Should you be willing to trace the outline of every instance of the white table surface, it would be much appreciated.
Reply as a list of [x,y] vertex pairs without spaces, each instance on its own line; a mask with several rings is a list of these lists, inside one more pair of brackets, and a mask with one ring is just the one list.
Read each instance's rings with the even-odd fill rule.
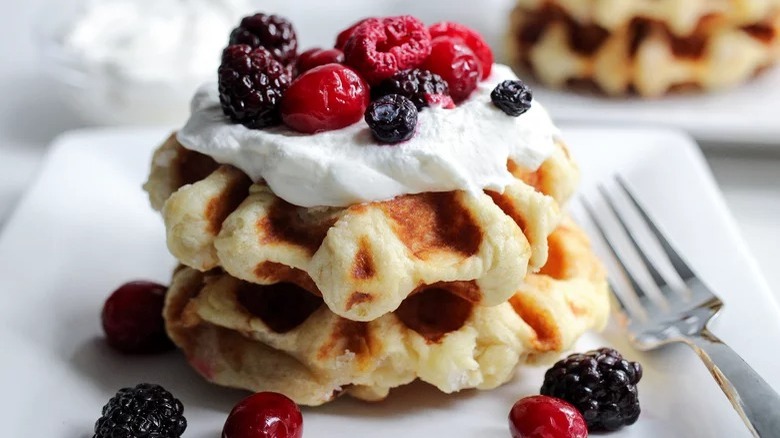
[[[0,94],[0,198],[0,225],[9,213],[29,182],[33,179],[49,142],[61,132],[86,126],[53,91],[52,83],[46,77],[32,38],[34,20],[47,4],[58,4],[53,0],[29,0],[4,3],[0,21]],[[780,270],[777,265],[780,260],[780,153],[768,151],[750,151],[742,145],[735,145],[735,152],[708,152],[708,158],[717,179],[746,239],[776,295],[780,300]],[[725,270],[729,265],[729,254],[723,254]]]

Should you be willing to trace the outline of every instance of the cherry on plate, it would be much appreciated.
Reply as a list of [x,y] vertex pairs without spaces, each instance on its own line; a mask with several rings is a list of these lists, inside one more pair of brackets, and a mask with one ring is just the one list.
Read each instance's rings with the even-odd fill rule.
[[261,392],[250,396],[241,401],[231,411],[225,423],[222,433],[222,438],[301,438],[303,433],[303,417],[297,405],[287,397],[281,394],[273,392]]
[[580,412],[569,403],[557,398],[539,395],[523,398],[516,402],[509,413],[509,427],[512,438],[588,438],[587,426]]
[[123,285],[112,293],[103,306],[101,318],[103,327],[108,343],[114,348],[124,353],[135,354],[149,354],[161,352],[172,349],[173,345],[166,333],[164,320],[162,315],[167,287],[156,283],[145,281],[134,281]]

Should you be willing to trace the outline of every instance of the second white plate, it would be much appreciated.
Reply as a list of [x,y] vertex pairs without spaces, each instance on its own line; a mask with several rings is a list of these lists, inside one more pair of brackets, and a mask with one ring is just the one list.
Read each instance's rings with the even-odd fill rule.
[[780,122],[777,115],[780,110],[780,68],[774,68],[751,82],[730,90],[709,94],[693,94],[669,96],[653,100],[645,100],[634,97],[622,99],[551,90],[538,85],[533,86],[534,94],[546,107],[556,121],[563,123],[589,125],[597,123],[615,126],[637,125],[678,128],[684,130],[711,147],[733,147],[747,143],[780,149]]

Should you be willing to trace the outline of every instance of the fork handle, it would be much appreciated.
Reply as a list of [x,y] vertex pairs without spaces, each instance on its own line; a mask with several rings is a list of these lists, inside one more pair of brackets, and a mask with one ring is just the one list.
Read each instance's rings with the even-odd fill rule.
[[688,337],[685,341],[697,352],[736,410],[754,436],[766,438],[771,437],[780,437],[780,395],[751,367],[734,351],[709,331],[705,329],[700,335]]

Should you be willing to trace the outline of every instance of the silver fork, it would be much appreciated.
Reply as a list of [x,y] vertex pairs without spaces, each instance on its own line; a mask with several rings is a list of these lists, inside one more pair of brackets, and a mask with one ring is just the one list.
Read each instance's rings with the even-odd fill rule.
[[[594,209],[586,200],[582,202],[588,215],[614,257],[621,272],[609,272],[610,282],[622,315],[626,319],[631,342],[638,349],[644,351],[655,349],[669,343],[682,342],[692,347],[701,358],[752,434],[758,437],[780,437],[780,395],[734,351],[708,330],[709,322],[725,305],[696,275],[650,218],[619,176],[617,182],[659,243],[670,263],[685,286],[683,295],[665,280],[659,271],[659,264],[652,261],[647,253],[639,244],[638,234],[629,227],[625,209],[621,209],[603,186],[599,188],[607,205],[629,238],[623,239],[612,237],[605,231],[609,226],[595,213]],[[628,240],[635,250],[646,270],[662,294],[665,304],[654,301],[635,275],[627,268],[627,262],[621,259],[616,248],[621,245],[619,240]],[[616,287],[621,276],[630,282],[631,287],[618,291]],[[626,298],[631,298],[642,307],[638,309],[626,305]]]

